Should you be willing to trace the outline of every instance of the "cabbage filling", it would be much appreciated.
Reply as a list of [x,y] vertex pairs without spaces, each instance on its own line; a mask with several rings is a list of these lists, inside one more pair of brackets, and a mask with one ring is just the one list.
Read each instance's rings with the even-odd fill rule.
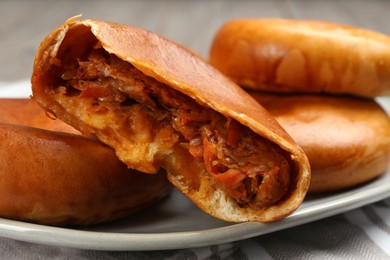
[[207,172],[224,191],[228,194],[241,206],[257,209],[277,203],[286,195],[290,184],[291,165],[285,152],[277,146],[231,118],[222,115],[207,107],[203,106],[184,94],[144,74],[132,65],[107,52],[97,45],[81,59],[64,59],[58,72],[61,78],[59,86],[55,90],[55,95],[73,109],[83,121],[111,138],[101,140],[119,149],[118,155],[129,167],[149,173],[156,173],[160,166],[164,166],[164,158],[170,154],[176,145],[181,145],[194,159],[203,163]]

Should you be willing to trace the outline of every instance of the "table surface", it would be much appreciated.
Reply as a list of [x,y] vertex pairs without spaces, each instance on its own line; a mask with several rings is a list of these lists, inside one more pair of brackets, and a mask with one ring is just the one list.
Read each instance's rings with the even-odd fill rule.
[[[0,82],[11,82],[30,78],[34,56],[37,49],[44,37],[70,17],[79,14],[86,18],[104,20],[133,25],[154,31],[190,48],[207,58],[210,45],[217,29],[228,19],[242,17],[270,17],[325,20],[371,29],[390,35],[390,1],[382,0],[369,1],[363,0],[333,0],[329,1],[317,0],[275,0],[264,0],[260,1],[250,0],[237,1],[231,0],[145,0],[119,0],[113,1],[93,0],[65,0],[61,1],[37,0],[0,0]],[[211,253],[215,248],[193,251],[179,251],[143,253],[115,252],[99,252],[83,251],[37,245],[0,238],[1,253],[9,259],[28,259],[32,257],[44,259],[62,259],[73,258],[94,259],[122,259],[161,258],[172,259],[200,259],[204,256],[225,256],[229,259],[242,259],[239,257],[245,255],[246,259],[260,255],[265,259],[272,258],[289,259],[318,256],[345,259],[349,258],[334,241],[343,242],[343,246],[358,252],[352,258],[384,259],[388,256],[377,246],[371,247],[372,242],[360,242],[351,238],[350,244],[346,241],[352,235],[331,233],[326,226],[331,225],[342,230],[352,216],[347,214],[341,217],[330,218],[299,229],[294,229],[244,242],[226,246],[227,250],[223,251],[223,245],[218,248],[223,254]],[[326,237],[323,244],[320,240],[312,241],[305,241],[305,247],[299,246],[300,241],[305,240],[305,235],[312,229]],[[374,206],[374,210],[385,205],[386,213],[381,209],[382,214],[389,216],[390,201],[388,200]],[[233,256],[226,253],[237,247],[241,247]],[[290,241],[285,236],[296,237]],[[365,208],[362,212],[371,210],[371,208]],[[390,239],[390,230],[386,231]],[[288,246],[293,244],[290,252]],[[279,251],[278,246],[285,249]]]
[[0,80],[7,81],[30,77],[32,69],[32,63],[37,48],[45,36],[62,23],[69,17],[79,14],[86,18],[105,20],[138,26],[156,32],[185,45],[207,58],[210,44],[217,29],[228,19],[240,17],[272,17],[326,20],[353,25],[378,31],[383,33],[390,34],[390,17],[388,13],[390,9],[390,1],[382,0],[369,1],[361,0],[332,0],[328,1],[318,0],[309,1],[305,0],[294,1],[290,0],[265,1],[245,0],[241,1],[227,0],[160,0],[107,1],[75,0],[57,1],[39,0],[0,0]]

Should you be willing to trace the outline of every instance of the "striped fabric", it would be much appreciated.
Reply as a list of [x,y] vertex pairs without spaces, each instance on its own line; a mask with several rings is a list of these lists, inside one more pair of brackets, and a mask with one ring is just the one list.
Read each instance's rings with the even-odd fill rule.
[[[233,243],[231,246],[234,250],[230,256],[225,258],[219,258],[223,251],[221,246],[216,254],[210,254],[208,259],[246,259],[250,260],[261,259],[284,259],[288,260],[297,259],[341,259],[345,260],[350,259],[390,259],[390,198],[380,202],[351,211],[343,214],[328,218],[304,225],[273,233]],[[193,250],[194,254],[192,259],[207,259],[197,252],[204,252],[204,248]],[[175,259],[174,256],[168,259]]]
[[273,259],[283,260],[304,259],[339,259],[346,260],[350,259],[379,260],[390,259],[390,198],[379,202],[339,215],[289,229],[257,237],[225,244],[193,249],[161,251],[137,252],[125,252],[93,251],[47,246],[34,244],[6,239],[0,239],[2,259],[155,259],[178,260],[185,259],[189,260],[210,259],[242,260]]

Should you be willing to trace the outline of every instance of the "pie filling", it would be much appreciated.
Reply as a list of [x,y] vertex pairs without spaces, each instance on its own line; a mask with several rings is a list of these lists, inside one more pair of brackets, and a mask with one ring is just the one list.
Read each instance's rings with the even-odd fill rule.
[[160,166],[164,166],[164,158],[172,153],[174,146],[179,145],[188,151],[191,156],[203,163],[207,172],[221,188],[235,200],[240,206],[258,209],[278,202],[285,196],[289,187],[291,166],[287,155],[278,146],[256,134],[230,117],[226,117],[209,108],[203,106],[182,93],[159,82],[153,78],[145,75],[131,64],[120,59],[96,45],[81,59],[62,59],[61,66],[56,69],[59,79],[58,86],[54,89],[57,101],[66,102],[66,109],[77,114],[81,120],[96,130],[96,134],[108,144],[119,148],[118,156],[130,167],[150,173],[156,172]]

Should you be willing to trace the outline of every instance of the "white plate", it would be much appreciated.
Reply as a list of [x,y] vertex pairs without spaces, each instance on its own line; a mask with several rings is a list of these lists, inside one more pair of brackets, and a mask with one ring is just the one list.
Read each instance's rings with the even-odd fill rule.
[[[228,223],[211,217],[200,210],[177,191],[173,191],[168,197],[151,207],[137,214],[122,220],[81,229],[61,228],[33,224],[0,218],[0,236],[29,242],[86,249],[105,250],[154,250],[192,248],[235,241],[269,233],[317,220],[337,214],[381,200],[390,196],[390,169],[383,176],[371,182],[356,188],[341,192],[320,196],[309,195],[297,211],[285,219],[271,223],[242,223],[238,224]],[[22,86],[13,86],[13,90],[18,89],[17,97],[30,94],[28,84],[23,83]],[[381,104],[388,109],[390,102],[390,98],[380,99]],[[4,94],[0,85],[0,97],[14,96],[15,95]]]

